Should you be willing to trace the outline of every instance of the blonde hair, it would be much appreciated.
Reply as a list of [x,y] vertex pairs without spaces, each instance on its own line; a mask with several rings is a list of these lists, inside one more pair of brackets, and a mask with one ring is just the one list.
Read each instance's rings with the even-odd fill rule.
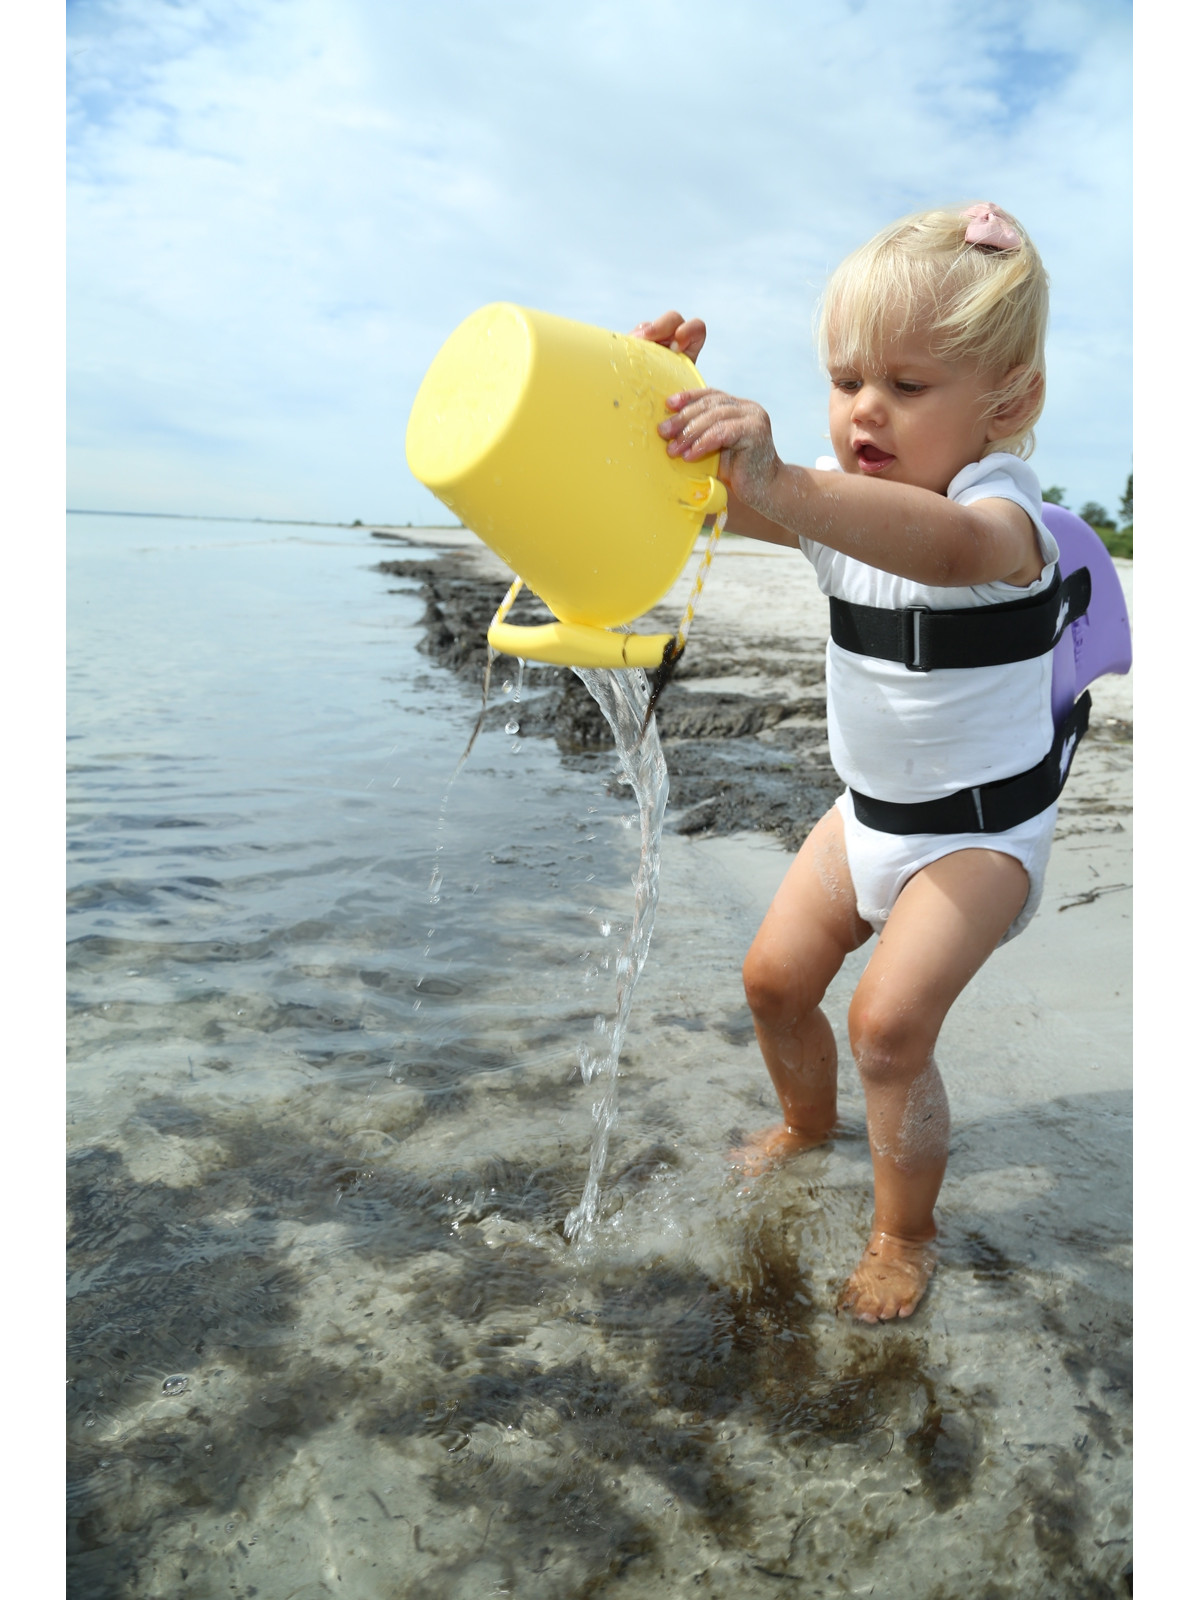
[[818,339],[822,361],[869,368],[880,361],[896,331],[928,316],[933,354],[943,360],[973,362],[979,370],[1006,374],[1019,367],[1016,377],[987,397],[990,419],[1013,407],[1021,422],[1016,433],[988,443],[985,453],[1004,450],[1026,458],[1033,451],[1033,429],[1044,404],[1048,280],[1037,250],[1017,220],[993,206],[990,213],[1012,229],[1020,244],[1006,249],[966,242],[969,218],[965,206],[916,212],[890,225],[844,260],[831,276],[821,303]]

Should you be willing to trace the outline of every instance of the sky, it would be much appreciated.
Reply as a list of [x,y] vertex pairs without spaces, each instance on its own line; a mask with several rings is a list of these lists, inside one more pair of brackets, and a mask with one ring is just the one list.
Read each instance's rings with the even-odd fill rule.
[[622,331],[669,306],[706,320],[705,381],[766,405],[784,459],[810,463],[825,450],[827,381],[814,355],[813,312],[826,276],[844,255],[898,215],[929,205],[991,199],[1020,217],[1039,247],[1052,281],[1048,395],[1033,465],[1075,508],[1092,499],[1115,513],[1131,468],[1131,5],[1121,0],[741,0],[736,8],[706,0],[528,0],[503,6],[466,0],[67,0],[67,506],[421,524],[455,520],[407,471],[402,441],[420,378],[444,339],[476,307],[503,299]]

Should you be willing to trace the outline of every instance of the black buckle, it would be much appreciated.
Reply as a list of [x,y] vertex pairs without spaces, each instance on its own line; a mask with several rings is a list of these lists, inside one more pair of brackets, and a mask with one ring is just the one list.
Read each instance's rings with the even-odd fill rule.
[[903,608],[902,639],[903,663],[908,670],[916,672],[927,672],[931,670],[931,664],[923,658],[925,641],[922,620],[930,611],[929,606],[911,605]]

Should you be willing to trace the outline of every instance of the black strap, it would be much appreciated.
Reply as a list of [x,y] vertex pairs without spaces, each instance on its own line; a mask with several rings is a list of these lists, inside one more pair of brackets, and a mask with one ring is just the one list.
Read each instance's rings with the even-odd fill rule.
[[1058,728],[1053,745],[1041,762],[1020,774],[929,801],[909,803],[887,802],[850,790],[856,816],[863,824],[879,831],[894,834],[939,833],[1002,833],[1039,814],[1057,799],[1065,783],[1075,751],[1088,726],[1091,698],[1086,691]]
[[916,605],[897,609],[872,607],[830,597],[830,630],[833,641],[847,651],[902,663],[911,671],[1002,665],[1041,656],[1054,647],[1066,626],[1086,612],[1092,595],[1089,569],[1083,566],[1062,580],[1056,567],[1055,579],[1046,590],[1032,597],[981,607],[941,610]]

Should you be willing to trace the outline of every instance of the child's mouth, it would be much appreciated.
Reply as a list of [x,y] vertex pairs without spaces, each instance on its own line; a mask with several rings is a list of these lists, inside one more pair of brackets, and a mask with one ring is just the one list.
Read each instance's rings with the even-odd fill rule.
[[881,471],[895,460],[894,456],[872,444],[864,442],[856,442],[853,446],[860,470],[867,473],[876,473]]

